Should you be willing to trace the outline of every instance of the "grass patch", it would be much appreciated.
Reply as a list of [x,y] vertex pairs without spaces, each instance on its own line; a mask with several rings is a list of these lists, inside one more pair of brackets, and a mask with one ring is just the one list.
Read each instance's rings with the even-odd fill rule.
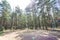
[[2,36],[4,32],[2,31],[0,31],[0,36]]

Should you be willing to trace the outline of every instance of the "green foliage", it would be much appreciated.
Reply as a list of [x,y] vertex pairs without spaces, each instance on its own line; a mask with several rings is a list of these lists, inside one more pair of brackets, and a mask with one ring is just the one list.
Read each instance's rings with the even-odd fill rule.
[[4,32],[2,31],[0,31],[0,36],[3,35]]
[[0,31],[3,31],[3,27],[1,25],[0,27]]
[[[53,1],[50,1],[50,0],[37,0],[38,1],[38,3],[34,4],[35,6],[31,8],[32,11],[31,12],[26,12],[21,10],[19,6],[16,6],[15,9],[12,12],[10,5],[6,0],[2,1],[2,4],[1,5],[2,5],[2,11],[1,11],[2,12],[0,17],[0,25],[2,25],[6,29],[7,28],[8,29],[9,28],[10,29],[10,28],[17,29],[20,28],[20,29],[29,28],[33,29],[33,28],[36,28],[37,29],[37,28],[45,27],[46,30],[50,23],[50,22],[49,22],[50,20],[54,20],[55,19],[55,22],[60,12],[60,11],[59,12],[58,9],[53,6],[53,4],[55,4],[55,1],[54,0]],[[55,14],[53,15],[53,18],[50,12],[51,12],[51,8],[52,8],[52,12],[53,12],[52,14]],[[1,26],[0,29],[2,32],[3,28]],[[58,12],[58,15],[57,15]],[[39,10],[39,9],[41,9]],[[36,2],[36,1],[35,1]],[[33,6],[33,5],[32,5]],[[57,12],[56,11],[57,11]]]

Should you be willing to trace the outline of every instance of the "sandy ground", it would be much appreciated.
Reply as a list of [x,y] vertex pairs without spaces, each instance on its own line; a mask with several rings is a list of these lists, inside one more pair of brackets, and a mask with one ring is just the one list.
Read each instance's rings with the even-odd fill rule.
[[21,31],[17,31],[10,33],[3,35],[5,36],[0,36],[0,40],[17,40],[16,36],[20,35],[17,33],[21,33],[25,30]]
[[[17,31],[6,34],[2,36],[0,36],[0,40],[17,40],[17,38],[16,37],[26,31],[28,30],[17,30]],[[19,37],[19,39],[20,39],[20,38]]]
[[14,33],[7,34],[3,36],[0,36],[0,40],[16,40],[16,38],[15,37],[19,34],[15,34],[18,32],[12,32]]
[[[27,30],[20,30],[18,31],[17,31],[10,33],[3,35],[5,36],[0,36],[0,40],[18,40],[16,37],[26,31]],[[45,33],[44,31],[43,35]],[[48,34],[47,32],[46,34]],[[20,39],[20,38],[19,37],[19,39]]]

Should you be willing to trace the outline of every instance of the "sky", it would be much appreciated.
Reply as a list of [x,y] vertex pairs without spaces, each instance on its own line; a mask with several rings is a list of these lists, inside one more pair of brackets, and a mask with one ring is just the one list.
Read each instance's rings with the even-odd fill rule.
[[[24,10],[31,2],[31,0],[7,0],[9,4],[10,4],[12,9],[14,9],[15,6],[19,6],[20,8],[20,9]],[[56,6],[59,8],[60,8],[60,6],[57,2]],[[58,0],[55,1],[58,2]],[[0,1],[1,1],[2,0],[0,0]]]
[[55,1],[57,2],[56,5],[60,10],[60,1],[58,0]]
[[[32,0],[7,0],[8,2],[9,3],[10,3],[12,9],[14,9],[15,6],[19,6],[20,8],[20,9],[24,10],[26,7],[31,1]],[[1,1],[2,0],[0,0],[0,1]]]

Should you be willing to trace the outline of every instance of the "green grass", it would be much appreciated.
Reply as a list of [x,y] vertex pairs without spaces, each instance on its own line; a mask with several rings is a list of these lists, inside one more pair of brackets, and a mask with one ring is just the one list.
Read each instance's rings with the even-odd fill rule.
[[4,32],[2,31],[0,31],[0,36],[3,35]]

